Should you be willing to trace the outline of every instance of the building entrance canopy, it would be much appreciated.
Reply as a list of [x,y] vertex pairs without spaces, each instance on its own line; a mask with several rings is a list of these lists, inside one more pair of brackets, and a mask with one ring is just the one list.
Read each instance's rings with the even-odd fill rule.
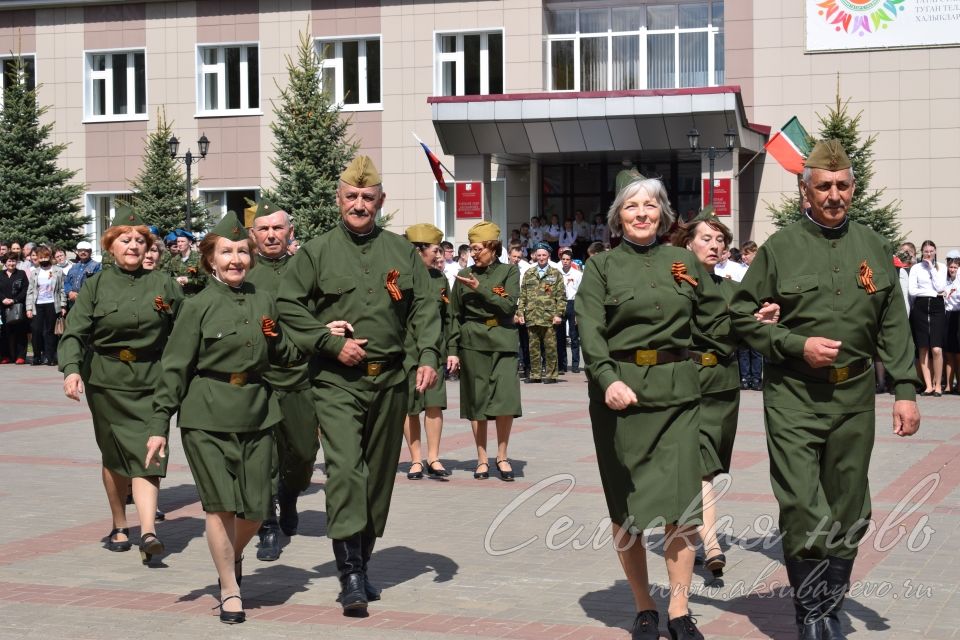
[[528,163],[532,159],[555,161],[574,154],[618,161],[641,152],[690,152],[687,134],[691,128],[699,129],[701,148],[726,148],[724,133],[729,129],[736,133],[736,147],[745,152],[761,152],[770,131],[769,127],[749,123],[746,118],[739,89],[736,85],[715,87],[599,92],[560,92],[471,96],[430,97],[433,123],[444,153],[451,155],[490,155],[500,164]]

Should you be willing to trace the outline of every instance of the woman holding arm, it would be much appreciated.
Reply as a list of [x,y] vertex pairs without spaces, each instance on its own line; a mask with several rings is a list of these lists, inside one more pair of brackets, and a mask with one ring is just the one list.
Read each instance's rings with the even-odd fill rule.
[[946,338],[946,323],[944,295],[946,287],[947,270],[945,265],[937,261],[936,244],[928,239],[922,244],[921,251],[922,260],[910,269],[908,291],[913,300],[910,316],[910,320],[915,343],[918,349],[918,359],[925,388],[921,395],[940,397],[943,368],[943,350]]
[[0,330],[0,335],[6,346],[6,356],[2,365],[11,361],[18,365],[25,364],[27,340],[27,328],[28,324],[24,315],[24,320],[12,323],[8,321],[8,312],[16,305],[24,305],[20,310],[25,313],[25,304],[29,283],[27,274],[17,268],[20,257],[18,253],[9,252],[5,257],[4,270],[0,275],[0,311],[3,315],[3,324]]
[[149,426],[152,437],[147,462],[163,456],[170,416],[177,412],[183,447],[206,514],[207,543],[218,574],[220,589],[220,621],[230,624],[245,622],[240,590],[243,550],[269,511],[271,499],[272,426],[281,419],[279,404],[262,378],[272,362],[283,364],[295,359],[296,352],[279,333],[274,321],[277,316],[274,295],[259,291],[245,279],[253,262],[255,245],[234,213],[229,211],[199,245],[201,266],[212,276],[207,287],[185,302],[162,358],[162,370],[154,401],[154,411]]
[[505,481],[515,480],[507,451],[513,420],[521,415],[520,389],[517,374],[517,330],[513,320],[520,291],[520,279],[517,267],[499,262],[498,257],[502,249],[500,229],[492,222],[480,222],[467,232],[474,264],[458,273],[451,300],[451,331],[449,345],[448,368],[452,373],[461,367],[461,418],[471,420],[478,455],[478,463],[473,475],[476,480],[490,477],[487,450],[487,420],[494,419],[496,426],[498,445],[496,463],[500,478]]
[[152,238],[140,219],[127,208],[121,208],[101,241],[102,250],[113,255],[115,263],[88,279],[79,292],[59,344],[59,366],[64,375],[64,393],[75,401],[84,393],[91,412],[96,440],[102,456],[102,478],[113,520],[113,529],[107,537],[106,548],[111,551],[126,551],[131,548],[125,510],[128,483],[132,485],[132,492],[141,527],[140,550],[144,564],[165,550],[154,529],[160,480],[166,473],[167,461],[164,456],[149,464],[145,455],[151,441],[156,443],[165,432],[150,434],[146,423],[152,413],[153,394],[160,374],[160,356],[167,342],[182,299],[180,288],[166,275],[143,270],[142,262]]
[[658,243],[658,236],[669,230],[674,218],[664,185],[657,179],[638,179],[623,186],[608,213],[609,229],[624,239],[614,250],[596,255],[587,262],[575,303],[588,380],[589,408],[600,473],[619,557],[632,591],[638,611],[632,631],[634,639],[658,639],[659,614],[650,595],[643,530],[657,526],[666,526],[665,556],[670,585],[668,628],[671,638],[703,639],[688,609],[688,593],[692,578],[696,530],[701,523],[701,470],[699,450],[700,388],[698,373],[689,353],[695,332],[714,337],[730,331],[724,300],[717,290],[703,285],[710,276],[688,250]]

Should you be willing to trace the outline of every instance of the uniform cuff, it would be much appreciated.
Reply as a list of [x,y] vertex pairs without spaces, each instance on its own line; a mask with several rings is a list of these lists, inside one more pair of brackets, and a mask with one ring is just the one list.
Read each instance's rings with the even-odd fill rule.
[[63,365],[62,371],[65,378],[72,374],[80,374],[80,368],[78,364],[71,363]]
[[599,385],[605,392],[611,385],[619,380],[617,374],[611,370],[606,370],[598,373],[597,378]]
[[147,433],[148,437],[153,436],[161,436],[166,438],[169,440],[168,436],[169,432],[169,418],[152,417],[147,424]]
[[784,350],[789,357],[802,359],[804,355],[804,348],[807,338],[807,337],[794,334],[789,334],[784,341]]
[[324,355],[331,358],[336,359],[339,355],[346,343],[347,337],[337,336],[328,333],[317,342],[317,350]]
[[912,401],[916,401],[916,389],[913,383],[909,382],[905,382],[901,383],[897,383],[894,387],[895,401],[905,400]]
[[435,352],[431,351],[424,351],[420,357],[419,366],[429,366],[435,370],[439,370],[438,356]]

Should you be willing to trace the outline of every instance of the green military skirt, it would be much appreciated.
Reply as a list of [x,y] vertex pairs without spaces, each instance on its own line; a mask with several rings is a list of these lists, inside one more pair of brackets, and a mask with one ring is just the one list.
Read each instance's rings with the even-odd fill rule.
[[160,459],[160,466],[144,467],[144,459],[146,455],[148,435],[146,423],[153,413],[153,390],[124,390],[108,389],[88,384],[85,388],[86,399],[92,415],[96,442],[101,453],[103,466],[109,470],[124,477],[165,477],[168,458]]
[[184,451],[199,494],[203,510],[207,512],[231,512],[244,519],[256,521],[265,519],[268,515],[271,501],[271,462],[273,447],[272,429],[249,432],[216,432],[197,429],[181,429],[181,437]]
[[701,473],[697,439],[700,417],[699,402],[661,408],[643,408],[635,406],[621,411],[611,410],[600,398],[591,398],[589,409],[601,480],[610,518],[615,523],[637,534],[645,529],[671,524],[690,525],[702,524]]
[[501,416],[521,417],[522,413],[519,380],[517,376],[517,353],[477,351],[468,349],[461,349],[460,356],[461,374],[460,378],[461,418],[471,420],[486,420]]
[[438,372],[437,381],[433,387],[422,393],[416,391],[416,384],[417,370],[415,367],[410,373],[408,377],[409,397],[407,415],[417,415],[424,411],[427,407],[438,407],[442,409],[447,409],[447,398],[444,371],[442,367]]
[[699,435],[702,478],[710,477],[719,473],[729,473],[737,426],[740,397],[739,388],[712,393],[703,393],[700,405],[700,426]]

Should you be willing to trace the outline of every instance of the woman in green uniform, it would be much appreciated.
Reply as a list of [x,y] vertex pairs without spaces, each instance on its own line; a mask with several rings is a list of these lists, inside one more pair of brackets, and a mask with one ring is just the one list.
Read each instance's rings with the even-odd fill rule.
[[151,433],[146,424],[152,413],[153,392],[160,374],[160,358],[183,298],[180,287],[168,276],[143,269],[142,263],[153,239],[141,220],[127,208],[121,208],[100,242],[103,250],[113,256],[115,262],[87,280],[81,289],[71,310],[58,349],[59,366],[65,377],[64,390],[67,397],[77,401],[84,392],[91,411],[96,440],[102,456],[102,477],[113,520],[113,529],[107,538],[106,549],[125,552],[131,548],[125,510],[128,483],[132,485],[132,494],[141,525],[140,550],[144,563],[163,551],[163,544],[156,536],[155,519],[160,479],[166,475],[167,458],[158,458],[153,465],[145,462],[149,442],[158,442],[167,432]]
[[672,638],[703,638],[688,610],[688,593],[693,571],[696,530],[701,521],[701,475],[698,444],[700,390],[697,370],[688,353],[696,331],[712,338],[730,330],[724,300],[716,288],[704,286],[709,275],[688,250],[658,243],[658,236],[670,228],[674,218],[664,185],[657,179],[637,179],[622,187],[608,213],[609,229],[624,239],[616,248],[588,260],[575,304],[583,351],[587,365],[590,416],[601,477],[617,550],[637,606],[633,638],[658,639],[659,614],[650,596],[645,547],[642,542],[643,529],[665,525],[665,556],[670,585],[668,629]]
[[[439,461],[439,446],[443,424],[443,412],[447,404],[445,376],[438,375],[438,384],[422,393],[416,391],[417,350],[413,332],[408,332],[406,340],[406,368],[409,372],[410,389],[407,416],[404,426],[404,433],[411,457],[411,466],[407,475],[408,479],[422,479],[424,470],[432,478],[444,479],[449,473]],[[431,288],[435,293],[442,325],[441,340],[437,352],[445,353],[449,319],[448,282],[445,275],[437,267],[443,256],[440,243],[444,237],[440,229],[431,224],[421,223],[407,228],[405,236],[417,249],[430,276]],[[419,416],[421,412],[425,413],[424,423],[427,440],[427,462],[424,467],[421,456],[421,433]]]
[[[245,620],[240,593],[243,550],[269,511],[271,500],[270,468],[272,451],[271,427],[281,419],[278,402],[262,378],[272,362],[285,364],[297,354],[278,333],[273,320],[277,315],[274,297],[244,281],[252,264],[255,246],[234,213],[228,212],[200,244],[200,262],[211,277],[206,288],[185,302],[162,358],[162,370],[154,401],[154,413],[149,425],[152,434],[166,433],[171,415],[177,412],[183,447],[206,514],[207,542],[218,573],[221,595],[221,622],[240,623]],[[162,455],[162,448],[152,447],[146,456]]]
[[513,481],[514,474],[507,452],[513,419],[521,415],[520,390],[517,375],[517,330],[513,320],[520,291],[520,278],[517,266],[500,263],[498,257],[502,249],[499,227],[490,222],[480,222],[467,232],[474,264],[462,270],[457,276],[451,299],[451,324],[447,367],[452,373],[461,368],[461,418],[471,420],[478,456],[474,479],[489,478],[488,456],[486,451],[488,419],[495,419],[498,444],[496,463],[501,480]]

